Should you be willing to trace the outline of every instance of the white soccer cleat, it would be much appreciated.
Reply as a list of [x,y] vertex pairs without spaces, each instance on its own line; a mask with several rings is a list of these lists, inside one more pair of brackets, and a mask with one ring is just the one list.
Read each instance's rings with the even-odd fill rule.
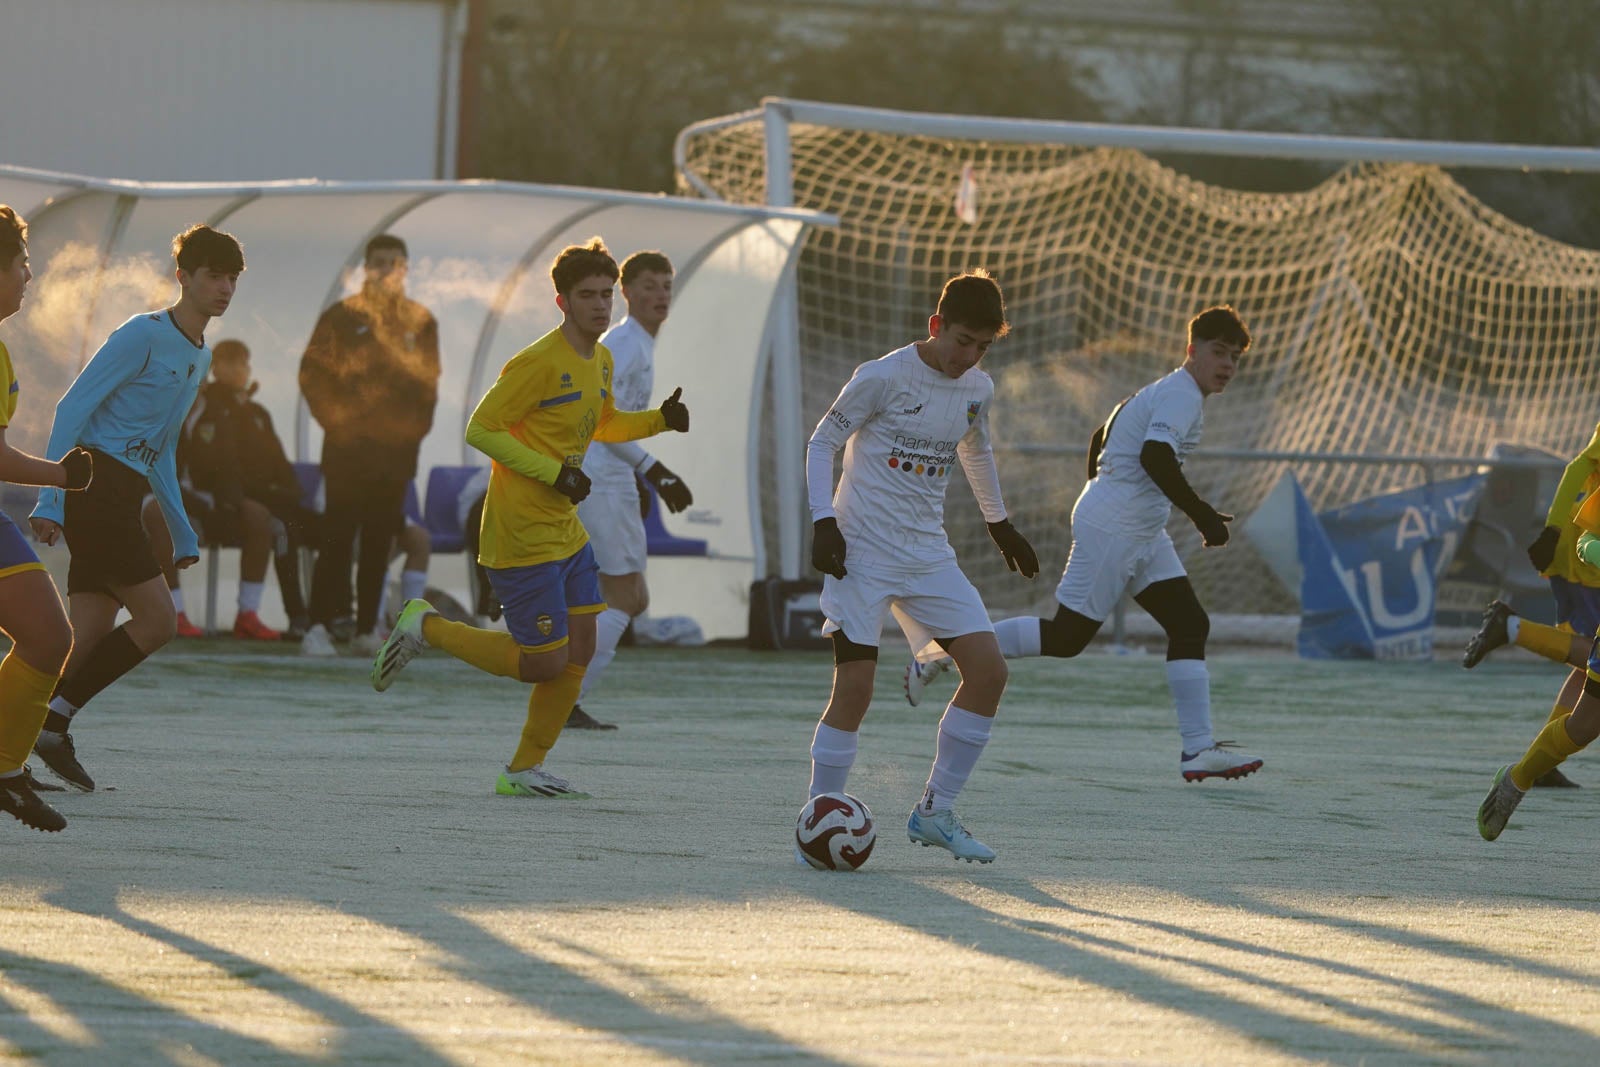
[[952,809],[937,811],[926,811],[919,805],[910,815],[907,826],[908,837],[912,843],[930,847],[942,847],[959,859],[986,864],[992,862],[997,857],[994,850],[971,835],[964,827]]
[[948,656],[925,663],[913,658],[905,670],[904,679],[904,688],[908,703],[914,706],[919,704],[925,687],[953,666],[953,662]]
[[388,638],[378,649],[375,655],[371,676],[373,687],[380,692],[385,691],[404,667],[428,646],[423,634],[423,621],[427,615],[435,613],[431,604],[421,599],[412,599],[405,604]]
[[323,624],[319,623],[309,628],[301,640],[300,651],[301,656],[317,658],[332,658],[338,655],[329,631]]
[[497,794],[506,796],[539,797],[562,799],[588,799],[590,795],[575,789],[567,780],[543,770],[542,764],[519,772],[513,772],[508,769],[499,775],[495,790]]
[[1229,779],[1241,778],[1260,770],[1265,762],[1259,757],[1238,752],[1233,742],[1219,742],[1196,753],[1182,753],[1180,759],[1180,771],[1185,781],[1195,782],[1214,777]]

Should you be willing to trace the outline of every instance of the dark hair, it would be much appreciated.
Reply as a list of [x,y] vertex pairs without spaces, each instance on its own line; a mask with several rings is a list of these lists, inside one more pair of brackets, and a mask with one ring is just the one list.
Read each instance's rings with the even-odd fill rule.
[[674,271],[672,264],[666,255],[656,250],[646,250],[633,253],[621,265],[620,281],[623,286],[631,284],[642,273],[651,272],[672,275]]
[[27,224],[12,208],[4,204],[0,204],[0,269],[7,268],[25,250],[27,235]]
[[600,237],[596,236],[584,245],[570,245],[563,249],[552,263],[551,275],[555,290],[559,295],[564,295],[585,278],[604,275],[614,282],[619,278],[619,268]]
[[1237,345],[1242,352],[1249,348],[1252,338],[1244,321],[1230,305],[1217,305],[1204,310],[1190,320],[1187,326],[1188,344],[1220,339],[1227,343]]
[[179,269],[192,273],[203,267],[224,274],[239,274],[246,268],[241,244],[233,236],[204,224],[196,224],[174,237],[172,244],[172,253]]
[[1010,324],[1006,321],[1003,295],[998,285],[987,271],[980,268],[965,272],[947,281],[939,298],[937,313],[946,324],[959,324],[975,330],[994,330],[996,338],[1006,336]]
[[213,362],[220,361],[245,360],[250,359],[250,351],[245,343],[236,339],[225,339],[220,341],[212,347]]
[[364,261],[369,261],[376,252],[391,249],[399,252],[402,257],[409,259],[408,249],[404,240],[394,234],[384,233],[371,238],[366,245],[364,251]]

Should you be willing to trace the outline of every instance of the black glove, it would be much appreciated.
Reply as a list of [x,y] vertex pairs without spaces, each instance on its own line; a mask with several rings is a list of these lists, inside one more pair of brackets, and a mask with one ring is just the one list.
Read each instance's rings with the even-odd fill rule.
[[1231,534],[1226,524],[1234,520],[1234,515],[1220,512],[1202,501],[1196,514],[1191,517],[1202,536],[1205,547],[1222,547],[1228,543]]
[[641,520],[647,519],[652,508],[653,495],[642,477],[637,476]]
[[682,387],[678,387],[671,396],[664,400],[660,406],[660,410],[663,415],[668,429],[680,432],[689,432],[689,411],[681,400]]
[[589,494],[591,489],[591,480],[579,466],[563,465],[553,487],[575,504],[582,502]]
[[1021,533],[1015,529],[1009,520],[1003,520],[988,524],[988,530],[991,537],[1000,550],[1010,570],[1030,579],[1036,576],[1039,569],[1038,560],[1035,551]]
[[60,462],[64,472],[64,488],[68,490],[84,490],[91,484],[93,476],[93,459],[91,453],[80,447],[75,447],[67,453]]
[[848,574],[844,564],[846,556],[846,543],[834,517],[828,517],[814,522],[814,534],[812,550],[812,563],[817,570],[842,580]]
[[1561,530],[1556,526],[1546,526],[1527,550],[1528,559],[1536,571],[1543,573],[1553,564]]
[[658,461],[646,471],[644,476],[655,489],[663,502],[672,513],[680,513],[692,505],[693,501],[692,493],[683,481]]

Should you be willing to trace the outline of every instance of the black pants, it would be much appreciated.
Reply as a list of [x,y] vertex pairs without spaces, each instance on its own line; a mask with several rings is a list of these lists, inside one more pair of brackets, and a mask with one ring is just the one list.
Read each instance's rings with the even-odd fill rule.
[[356,633],[369,633],[375,628],[379,601],[393,543],[404,527],[404,502],[411,477],[354,465],[331,464],[324,458],[325,509],[322,521],[320,548],[313,574],[310,621],[326,625],[349,614],[351,597],[350,578],[352,543],[360,536],[356,584]]

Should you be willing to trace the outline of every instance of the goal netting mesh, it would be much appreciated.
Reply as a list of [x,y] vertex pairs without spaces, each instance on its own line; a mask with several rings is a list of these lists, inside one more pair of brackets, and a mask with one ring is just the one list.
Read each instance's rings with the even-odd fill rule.
[[[1004,287],[1013,331],[985,360],[997,386],[993,431],[1005,495],[1017,525],[1037,546],[1045,572],[1034,584],[1009,576],[962,478],[953,478],[946,519],[961,562],[995,612],[1048,609],[1070,537],[1069,511],[1085,480],[1084,445],[1116,402],[1181,362],[1185,321],[1206,304],[1231,302],[1250,324],[1256,340],[1228,392],[1207,402],[1205,439],[1186,471],[1201,496],[1244,520],[1289,468],[1319,509],[1418,484],[1425,476],[1415,464],[1207,457],[1206,452],[1482,456],[1499,441],[1571,454],[1594,432],[1600,388],[1600,254],[1547,239],[1491,211],[1437,167],[1413,164],[1351,165],[1309,191],[1286,194],[1245,192],[1199,183],[1135,151],[866,132],[794,122],[789,128],[794,205],[839,215],[839,227],[812,229],[798,264],[804,425],[814,426],[855,366],[921,336],[943,280],[967,267],[989,267]],[[1213,612],[1247,616],[1295,612],[1298,591],[1285,589],[1242,536],[1223,551],[1202,551],[1192,526],[1177,514],[1170,529],[1203,600]],[[767,201],[762,118],[686,134],[682,167],[724,200],[755,204]]]

